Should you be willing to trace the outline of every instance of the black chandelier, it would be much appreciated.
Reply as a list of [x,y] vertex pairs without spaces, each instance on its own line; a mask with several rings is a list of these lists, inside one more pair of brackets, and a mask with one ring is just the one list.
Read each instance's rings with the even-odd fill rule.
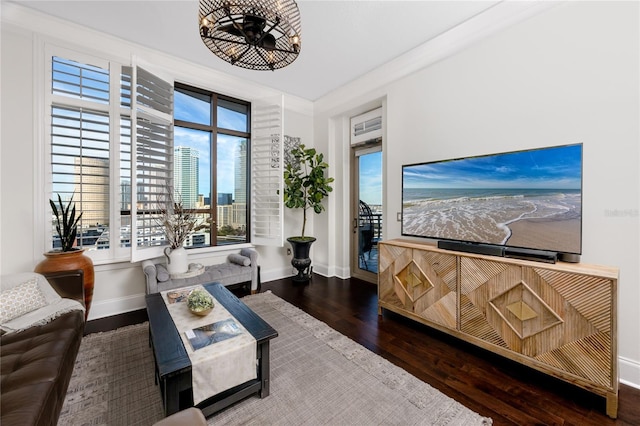
[[274,70],[290,65],[297,57],[301,48],[301,23],[299,10],[295,0],[199,0],[199,25],[201,38],[205,44],[214,54],[233,65],[254,70]]

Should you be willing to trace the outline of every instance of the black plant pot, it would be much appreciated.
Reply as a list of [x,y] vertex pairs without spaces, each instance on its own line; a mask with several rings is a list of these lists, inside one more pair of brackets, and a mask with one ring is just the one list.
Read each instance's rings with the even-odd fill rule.
[[293,276],[292,280],[299,283],[308,282],[312,274],[311,260],[309,256],[310,249],[312,244],[317,239],[312,237],[307,237],[303,240],[298,237],[291,237],[286,239],[291,244],[293,251],[293,257],[291,261],[292,266],[298,271],[297,275]]

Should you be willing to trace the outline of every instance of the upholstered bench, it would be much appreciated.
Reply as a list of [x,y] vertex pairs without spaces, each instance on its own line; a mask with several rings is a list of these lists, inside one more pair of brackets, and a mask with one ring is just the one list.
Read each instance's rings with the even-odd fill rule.
[[259,277],[258,254],[254,249],[244,248],[238,253],[230,254],[225,263],[206,266],[202,274],[186,278],[172,278],[163,264],[155,264],[150,261],[143,261],[142,267],[146,277],[146,292],[149,294],[187,286],[207,283],[218,282],[226,286],[237,284],[245,284],[250,285],[251,294],[258,292],[260,281]]

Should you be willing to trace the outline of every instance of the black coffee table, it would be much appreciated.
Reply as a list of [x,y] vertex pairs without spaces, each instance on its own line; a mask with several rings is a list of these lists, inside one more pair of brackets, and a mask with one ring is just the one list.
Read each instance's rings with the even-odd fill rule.
[[[192,367],[184,345],[160,293],[154,293],[145,296],[149,321],[150,343],[154,353],[156,381],[160,386],[164,409],[166,416],[187,408],[193,406]],[[234,403],[256,393],[262,398],[269,395],[270,370],[269,365],[269,342],[279,334],[268,324],[221,284],[212,283],[203,285],[230,313],[235,318],[239,321],[256,340],[257,346],[257,378],[208,398],[197,405],[203,412],[206,417]]]

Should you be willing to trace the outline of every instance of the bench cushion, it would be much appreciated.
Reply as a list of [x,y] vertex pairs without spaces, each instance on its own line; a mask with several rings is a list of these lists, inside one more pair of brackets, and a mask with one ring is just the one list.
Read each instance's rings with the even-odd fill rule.
[[259,285],[258,254],[256,250],[251,248],[242,248],[239,253],[232,253],[227,256],[227,262],[219,264],[206,266],[204,273],[193,277],[185,278],[173,278],[164,276],[166,271],[163,265],[159,264],[155,264],[149,260],[143,262],[142,267],[145,274],[147,287],[147,294],[165,291],[187,286],[217,282],[226,285],[246,283],[251,283],[251,292],[257,292]]

